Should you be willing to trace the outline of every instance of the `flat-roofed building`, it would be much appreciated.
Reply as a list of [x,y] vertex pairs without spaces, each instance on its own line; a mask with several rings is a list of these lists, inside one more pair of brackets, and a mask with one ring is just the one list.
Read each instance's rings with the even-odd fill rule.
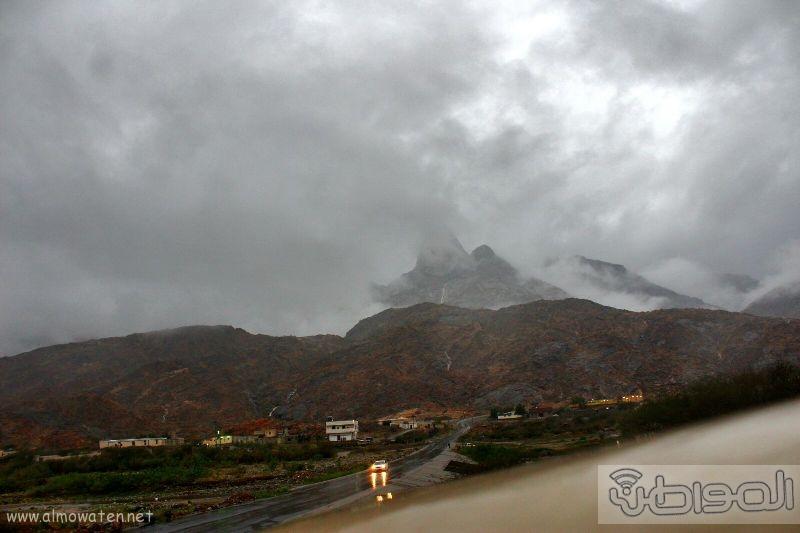
[[110,448],[145,447],[176,446],[184,445],[184,438],[156,437],[143,437],[141,438],[113,439],[105,439],[99,441],[99,449]]
[[404,430],[417,429],[430,429],[434,427],[434,424],[432,420],[420,420],[413,418],[400,418],[398,419],[393,419],[390,423],[390,427],[397,427]]
[[202,444],[206,446],[224,446],[242,444],[256,444],[265,442],[264,437],[257,435],[221,435],[219,434],[214,437],[202,441]]
[[334,442],[345,441],[353,441],[357,439],[359,428],[358,420],[353,419],[351,420],[330,420],[326,421],[325,431],[327,439]]

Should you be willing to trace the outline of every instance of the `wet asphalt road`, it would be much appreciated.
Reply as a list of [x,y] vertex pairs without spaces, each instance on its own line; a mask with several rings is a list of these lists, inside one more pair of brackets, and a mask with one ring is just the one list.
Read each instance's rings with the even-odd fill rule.
[[[237,532],[259,530],[307,515],[347,498],[356,498],[361,492],[365,496],[370,493],[371,484],[367,470],[350,475],[297,488],[284,495],[231,507],[207,513],[185,517],[169,523],[148,527],[147,530],[157,532],[195,532],[214,531]],[[470,428],[473,419],[459,421],[456,429],[445,437],[437,440],[411,455],[390,463],[391,479],[401,478],[403,474],[424,464],[440,454],[448,445],[453,443]]]

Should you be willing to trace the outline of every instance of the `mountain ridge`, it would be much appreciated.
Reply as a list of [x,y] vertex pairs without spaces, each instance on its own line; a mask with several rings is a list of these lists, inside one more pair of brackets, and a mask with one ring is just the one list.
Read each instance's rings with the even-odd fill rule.
[[192,439],[249,419],[271,416],[299,420],[322,420],[325,415],[370,418],[420,406],[467,409],[561,399],[579,395],[588,397],[615,396],[638,386],[652,395],[706,375],[726,374],[780,360],[800,364],[800,320],[787,320],[705,309],[681,309],[634,312],[603,306],[585,299],[540,300],[495,310],[475,310],[429,303],[385,311],[359,321],[344,337],[325,335],[306,337],[276,337],[252,334],[235,327],[194,327],[51,346],[0,360],[0,444],[43,447],[88,447],[99,438],[175,433]]

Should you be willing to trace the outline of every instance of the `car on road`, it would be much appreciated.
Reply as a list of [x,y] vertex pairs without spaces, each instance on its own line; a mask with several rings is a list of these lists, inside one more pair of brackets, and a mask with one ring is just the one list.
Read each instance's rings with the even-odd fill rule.
[[370,470],[373,471],[384,471],[388,470],[388,462],[385,460],[377,460],[371,465]]

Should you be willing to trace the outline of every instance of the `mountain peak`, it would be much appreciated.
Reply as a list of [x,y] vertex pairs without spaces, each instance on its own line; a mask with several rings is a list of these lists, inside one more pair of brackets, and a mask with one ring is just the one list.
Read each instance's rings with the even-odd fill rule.
[[485,259],[492,258],[496,255],[492,248],[485,244],[482,244],[476,248],[471,252],[471,256],[475,259],[479,261]]
[[428,239],[420,252],[414,269],[387,285],[375,285],[372,289],[375,300],[393,307],[404,307],[425,302],[431,302],[471,308],[496,308],[543,299],[559,299],[568,296],[565,292],[541,280],[534,278],[522,279],[515,268],[485,244],[477,247],[469,254],[452,234],[441,233],[434,239]]
[[446,275],[455,272],[470,270],[474,268],[474,260],[466,251],[460,242],[454,235],[448,233],[428,237],[418,254],[415,271],[438,276]]

